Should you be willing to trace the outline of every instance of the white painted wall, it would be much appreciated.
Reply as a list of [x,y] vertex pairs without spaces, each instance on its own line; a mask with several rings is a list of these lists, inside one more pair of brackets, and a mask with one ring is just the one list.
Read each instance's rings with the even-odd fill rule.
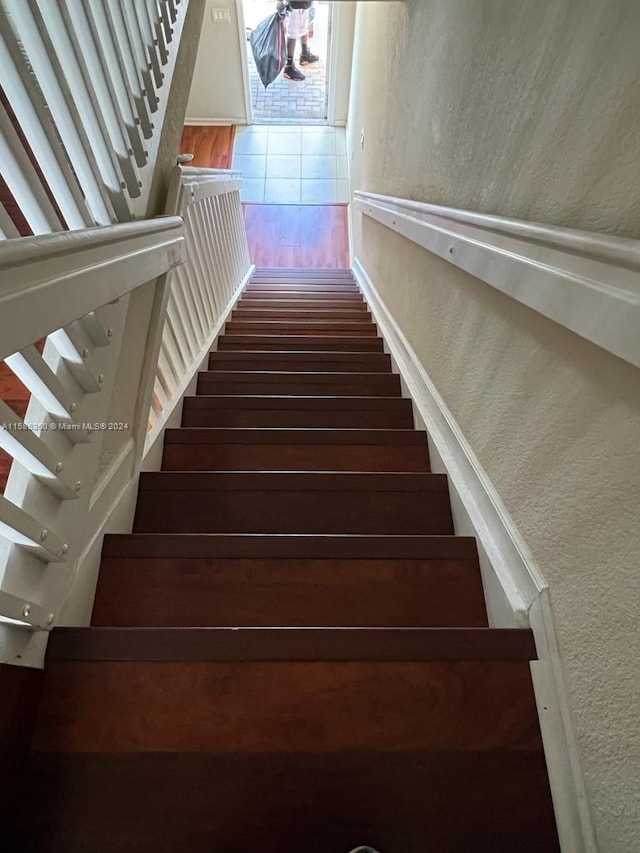
[[[236,4],[235,0],[207,0],[193,80],[188,101],[186,123],[191,124],[247,124],[247,119],[242,71],[242,58]],[[228,10],[230,19],[229,23],[214,23],[211,14],[213,8]]]
[[[640,848],[640,721],[640,590],[639,586],[640,430],[640,371],[373,221],[356,217],[352,228],[360,259],[499,493],[548,582],[577,740],[599,849],[605,853],[626,853]],[[640,118],[638,108],[640,5],[622,0],[520,0],[406,0],[401,4],[359,3],[348,135],[352,188],[566,226],[640,238],[640,184],[637,179]]]

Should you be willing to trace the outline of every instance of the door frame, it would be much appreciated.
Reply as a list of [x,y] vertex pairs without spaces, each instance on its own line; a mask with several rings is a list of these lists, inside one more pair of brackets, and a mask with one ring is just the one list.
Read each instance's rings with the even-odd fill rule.
[[326,121],[329,126],[335,126],[336,120],[336,96],[338,61],[338,51],[340,43],[341,3],[330,0],[328,23],[329,29],[325,101],[326,113]]
[[[335,126],[335,121],[337,74],[338,65],[337,54],[340,42],[340,25],[341,21],[340,8],[341,3],[330,0],[328,17],[329,27],[328,49],[326,75],[326,93],[325,98],[326,120],[328,126]],[[254,119],[251,88],[249,76],[247,52],[247,44],[244,13],[243,0],[235,0],[236,14],[240,47],[246,119],[246,125],[254,125]]]
[[236,13],[236,17],[238,25],[238,30],[240,49],[244,96],[246,119],[246,124],[251,126],[254,122],[252,96],[247,57],[248,44],[246,36],[245,21],[243,4],[243,0],[235,0]]

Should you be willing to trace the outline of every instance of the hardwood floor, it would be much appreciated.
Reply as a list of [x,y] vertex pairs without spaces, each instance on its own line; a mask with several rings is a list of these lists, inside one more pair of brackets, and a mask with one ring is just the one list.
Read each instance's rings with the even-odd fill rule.
[[188,165],[205,168],[220,168],[227,169],[231,168],[235,133],[235,126],[184,126],[180,147],[180,153],[194,153],[194,160]]
[[319,269],[350,269],[348,231],[348,208],[344,205],[276,205],[244,204],[244,210],[251,260],[257,267],[269,267]]

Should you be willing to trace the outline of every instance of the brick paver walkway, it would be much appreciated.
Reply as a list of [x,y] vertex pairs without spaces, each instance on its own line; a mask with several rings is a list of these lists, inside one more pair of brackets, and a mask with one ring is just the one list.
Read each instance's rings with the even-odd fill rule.
[[[328,10],[326,4],[318,3],[317,7],[314,36],[310,43],[311,51],[321,57],[319,62],[300,69],[307,78],[300,82],[287,80],[282,74],[266,90],[258,76],[250,45],[247,40],[248,60],[254,117],[255,121],[304,120],[317,120],[322,121],[326,119],[325,99],[326,85],[326,70],[327,28]],[[296,64],[297,64],[300,45],[299,40],[296,49]]]

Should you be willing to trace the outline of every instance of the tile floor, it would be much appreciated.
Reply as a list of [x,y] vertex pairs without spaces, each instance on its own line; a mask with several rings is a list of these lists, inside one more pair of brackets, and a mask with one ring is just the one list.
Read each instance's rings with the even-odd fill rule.
[[232,168],[240,170],[245,178],[240,200],[250,203],[285,204],[332,204],[349,202],[345,130],[326,126],[292,125],[254,125],[245,128],[237,127]]

